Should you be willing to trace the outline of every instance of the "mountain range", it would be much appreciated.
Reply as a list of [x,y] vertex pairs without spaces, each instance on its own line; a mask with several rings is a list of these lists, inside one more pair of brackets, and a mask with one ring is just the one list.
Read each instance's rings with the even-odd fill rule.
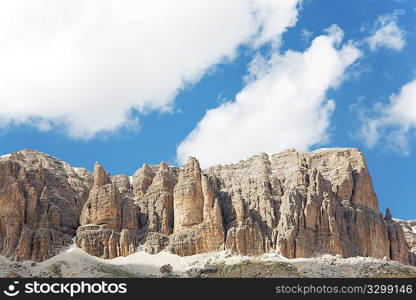
[[145,164],[131,176],[123,175],[110,176],[100,163],[96,163],[93,173],[83,168],[75,168],[60,159],[32,150],[25,150],[2,156],[0,162],[0,254],[14,260],[39,262],[47,260],[63,252],[74,240],[77,247],[89,254],[105,260],[134,254],[139,250],[154,254],[165,251],[184,257],[199,254],[226,251],[238,255],[257,257],[271,252],[287,258],[312,258],[328,254],[348,258],[357,256],[396,261],[406,265],[414,265],[416,261],[416,222],[394,219],[388,209],[384,216],[380,213],[377,199],[363,154],[356,148],[333,148],[304,153],[291,149],[271,155],[263,153],[236,163],[201,169],[197,159],[192,157],[180,168],[162,162],[158,165]]

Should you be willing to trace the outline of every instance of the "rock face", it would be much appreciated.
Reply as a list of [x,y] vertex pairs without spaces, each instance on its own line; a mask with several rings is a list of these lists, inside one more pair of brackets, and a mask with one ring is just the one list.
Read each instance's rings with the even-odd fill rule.
[[398,219],[393,219],[393,221],[402,227],[404,232],[404,236],[407,242],[410,251],[411,263],[411,264],[416,265],[416,220],[414,220],[406,221]]
[[175,186],[174,193],[174,228],[175,232],[194,228],[194,226],[203,222],[204,195],[202,189],[202,176],[200,167],[198,161],[192,156],[180,171],[177,185]]
[[215,183],[206,174],[202,174],[198,161],[191,157],[185,165],[180,169],[178,182],[174,190],[174,204],[173,208],[174,216],[174,233],[169,238],[169,244],[168,249],[172,252],[183,256],[218,250],[224,244],[224,230],[222,220],[221,206],[217,197],[218,193]]
[[0,254],[11,257],[17,260],[24,260],[43,261],[59,253],[62,248],[70,244],[79,225],[79,219],[80,213],[89,193],[92,175],[84,169],[73,169],[69,164],[50,156],[32,150],[25,150],[0,159]]
[[237,164],[213,167],[205,171],[210,176],[218,178],[219,193],[222,206],[226,236],[226,246],[236,252],[244,254],[257,254],[272,250],[277,251],[289,258],[314,256],[325,253],[340,254],[345,257],[356,256],[386,257],[406,263],[410,260],[406,256],[407,246],[400,238],[400,228],[388,226],[379,213],[377,199],[374,192],[368,170],[361,152],[355,149],[324,149],[304,154],[291,149],[269,157],[264,153]]
[[125,186],[120,178],[116,178],[113,183],[108,174],[99,163],[96,163],[94,170],[94,184],[89,194],[89,196],[83,208],[80,218],[80,226],[77,231],[77,246],[83,249],[87,252],[93,255],[104,258],[114,258],[120,256],[126,256],[134,252],[138,244],[138,211],[132,200],[123,196],[119,189],[123,187],[128,190],[129,186]]
[[154,166],[145,164],[130,178],[124,175],[110,177],[100,164],[96,164],[93,175],[84,169],[73,169],[68,164],[36,152],[24,151],[0,160],[0,202],[4,208],[0,213],[1,253],[21,259],[43,260],[55,254],[76,235],[76,245],[93,255],[106,258],[129,255],[139,247],[153,254],[165,249],[182,256],[224,249],[243,255],[256,255],[268,252],[277,252],[289,258],[317,256],[323,254],[339,254],[345,257],[360,256],[384,257],[404,263],[415,262],[409,250],[408,236],[387,211],[385,219],[380,213],[377,200],[363,155],[358,149],[323,149],[305,153],[289,150],[272,155],[260,154],[238,163],[201,170],[197,159],[191,157],[181,169],[162,163]]
[[173,211],[173,198],[174,188],[177,182],[177,168],[173,167],[169,167],[166,163],[162,162],[157,166],[150,166],[146,164],[135,173],[132,178],[133,186],[133,192],[136,205],[140,207],[140,235],[144,249],[151,253],[156,253],[162,250],[166,247],[168,241],[168,237],[173,231],[174,222]]

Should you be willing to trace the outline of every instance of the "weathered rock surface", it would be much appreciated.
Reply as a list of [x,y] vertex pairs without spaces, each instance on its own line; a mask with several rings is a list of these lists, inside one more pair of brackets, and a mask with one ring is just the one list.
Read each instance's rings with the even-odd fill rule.
[[97,163],[93,175],[84,169],[74,169],[66,163],[37,152],[25,151],[0,159],[0,203],[4,208],[0,213],[0,253],[20,259],[43,260],[55,254],[73,238],[77,229],[77,245],[89,253],[104,258],[124,256],[134,252],[138,246],[154,254],[164,249],[183,256],[224,249],[244,255],[257,255],[267,252],[276,252],[289,258],[318,256],[324,254],[338,254],[344,257],[365,256],[395,260],[404,263],[414,263],[407,227],[394,221],[389,211],[384,219],[379,211],[377,199],[363,155],[358,149],[322,149],[307,153],[288,150],[272,155],[260,154],[240,162],[201,170],[197,159],[191,157],[181,169],[162,163],[154,166],[145,164],[130,178],[124,175],[111,176]]
[[379,213],[377,199],[373,189],[370,176],[361,152],[356,149],[322,149],[308,153],[301,153],[294,150],[289,150],[270,156],[261,154],[236,164],[214,167],[204,171],[207,175],[218,177],[219,196],[222,207],[226,237],[226,246],[236,252],[244,254],[257,254],[267,251],[274,250],[289,258],[302,257],[309,257],[325,253],[340,254],[345,257],[356,256],[386,257],[406,263],[409,262],[407,246],[401,238],[401,230],[396,226],[388,225]]
[[174,190],[174,233],[169,238],[169,244],[168,249],[172,252],[183,256],[212,251],[219,250],[224,242],[224,232],[222,220],[221,208],[217,196],[217,192],[215,184],[208,176],[202,173],[198,161],[194,158],[190,158],[186,164],[180,169],[179,174],[178,182]]
[[88,253],[103,258],[114,258],[120,256],[126,256],[135,252],[138,242],[138,211],[132,200],[123,196],[119,189],[124,187],[123,191],[129,189],[129,184],[117,176],[113,182],[108,174],[99,163],[96,163],[94,170],[94,184],[80,216],[80,226],[77,231],[77,245]]
[[71,243],[79,224],[80,213],[89,193],[92,174],[84,169],[74,169],[68,164],[51,156],[39,152],[28,150],[24,150],[0,159],[0,254],[11,257],[17,260],[24,260],[43,261],[59,253],[61,249]]
[[410,251],[411,263],[411,264],[416,265],[416,220],[411,220],[407,221],[398,219],[393,219],[395,223],[399,224],[403,229],[404,233],[404,236],[407,242]]
[[150,166],[146,164],[135,173],[132,178],[133,186],[133,192],[136,205],[140,208],[140,216],[139,223],[141,232],[140,236],[144,248],[151,253],[156,253],[164,249],[167,245],[168,237],[173,231],[174,222],[173,209],[174,188],[177,183],[177,168],[168,166],[165,162],[161,162],[158,166]]
[[[388,207],[386,210],[385,220],[387,228],[390,245],[390,254],[389,258],[397,261],[404,262],[408,262],[413,263],[413,257],[410,246],[407,242],[407,238],[401,225],[397,223],[393,220],[391,212]],[[407,245],[407,247],[402,247],[403,243]]]

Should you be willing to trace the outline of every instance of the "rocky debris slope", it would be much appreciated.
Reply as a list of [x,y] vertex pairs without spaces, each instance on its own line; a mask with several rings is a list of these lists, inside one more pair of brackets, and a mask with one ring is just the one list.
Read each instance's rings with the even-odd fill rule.
[[[5,207],[22,205],[33,211],[32,194],[39,194],[38,199],[42,199],[42,190],[52,190],[65,200],[58,202],[55,196],[44,196],[58,208],[50,208],[49,223],[42,223],[42,230],[57,230],[56,224],[59,216],[60,228],[69,229],[61,240],[42,239],[42,247],[50,250],[48,255],[33,255],[31,249],[36,249],[37,240],[25,239],[19,248],[18,243],[2,242],[8,250],[1,253],[21,259],[43,260],[58,252],[76,232],[78,246],[90,254],[104,258],[110,258],[129,255],[138,247],[153,254],[165,250],[183,256],[225,249],[241,255],[259,255],[270,252],[278,253],[288,258],[311,257],[329,254],[346,257],[359,256],[391,259],[407,264],[413,262],[402,226],[392,219],[389,211],[384,219],[379,210],[377,200],[363,155],[358,149],[343,148],[339,149],[323,149],[305,153],[289,150],[272,155],[260,154],[238,163],[201,170],[197,159],[191,157],[182,168],[172,167],[163,162],[156,166],[144,164],[130,179],[124,175],[110,177],[100,164],[96,164],[93,175],[84,170],[75,170],[65,163],[34,151],[19,152],[0,160],[0,168],[6,170],[20,159],[20,168],[32,170],[34,193],[18,179],[20,171],[0,174],[0,199]],[[14,216],[18,210],[14,208],[0,222],[3,238],[16,235],[6,232],[3,224],[13,223],[13,217],[22,225],[18,228],[33,227],[45,218],[38,214],[29,217],[24,213]],[[29,156],[37,156],[39,161],[50,160],[48,173],[60,179],[45,181],[40,179],[46,163],[25,165]],[[23,229],[12,229],[19,232],[19,239]],[[27,192],[19,194],[25,187]],[[65,203],[73,204],[69,209]]]
[[416,278],[416,268],[411,266],[403,265],[393,261],[386,261],[372,258],[356,257],[347,259],[337,256],[323,255],[325,256],[315,258],[303,259],[275,260],[247,258],[237,263],[231,263],[217,262],[210,266],[210,270],[215,270],[215,272],[207,272],[205,267],[190,270],[186,274],[195,277],[220,278],[283,278],[292,277],[297,278],[301,277],[306,278],[340,278],[344,277],[351,278]]
[[113,259],[103,259],[90,255],[75,246],[42,263],[20,262],[13,262],[4,257],[0,256],[0,277],[23,277],[88,278],[92,277],[105,278],[153,277],[206,278],[257,278],[300,277],[320,278],[361,277],[416,277],[416,267],[401,264],[396,262],[364,257],[355,257],[346,259],[339,256],[326,255],[314,258],[308,258],[286,259],[274,253],[264,254],[256,257],[235,255],[227,251],[213,252],[190,256],[182,257],[163,251],[155,255],[140,251],[126,257],[120,257]]

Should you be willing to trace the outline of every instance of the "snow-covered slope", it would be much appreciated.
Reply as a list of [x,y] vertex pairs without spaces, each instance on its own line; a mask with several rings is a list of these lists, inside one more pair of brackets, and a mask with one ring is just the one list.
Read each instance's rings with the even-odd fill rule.
[[[154,255],[149,254],[143,251],[139,251],[126,257],[120,257],[109,260],[98,258],[90,255],[75,246],[71,246],[70,248],[58,255],[41,263],[26,262],[20,263],[13,262],[4,257],[0,257],[0,277],[7,277],[105,277],[244,277],[376,277],[416,277],[416,268],[395,262],[371,258],[357,257],[345,259],[338,256],[325,255],[317,258],[307,258],[287,259],[273,253],[266,254],[254,257],[235,255],[225,251],[209,253],[183,257],[164,251]],[[167,275],[160,272],[160,267],[168,264],[172,266],[173,271]]]

